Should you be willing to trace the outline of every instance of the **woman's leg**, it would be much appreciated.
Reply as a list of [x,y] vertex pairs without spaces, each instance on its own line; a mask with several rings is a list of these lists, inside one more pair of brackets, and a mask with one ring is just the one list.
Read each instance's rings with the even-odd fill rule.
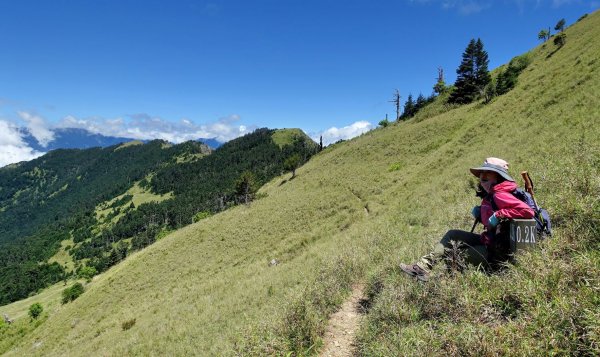
[[483,263],[487,264],[487,248],[481,244],[480,235],[478,234],[460,230],[449,230],[444,236],[435,246],[433,251],[422,257],[420,261],[417,263],[422,269],[429,270],[440,260],[443,258],[446,248],[451,248],[451,241],[455,241],[461,243],[466,253],[466,261],[475,265],[479,265]]

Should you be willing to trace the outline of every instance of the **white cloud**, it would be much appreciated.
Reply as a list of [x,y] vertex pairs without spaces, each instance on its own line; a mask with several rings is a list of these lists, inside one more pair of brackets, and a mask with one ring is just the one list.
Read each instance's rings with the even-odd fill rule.
[[47,123],[42,117],[23,111],[18,112],[19,117],[27,123],[27,127],[29,131],[35,138],[41,146],[46,147],[48,143],[54,140],[54,133],[47,127]]
[[366,121],[358,121],[352,124],[341,128],[333,127],[327,129],[320,133],[312,136],[314,141],[319,142],[320,136],[323,136],[323,145],[328,145],[336,142],[340,140],[345,140],[353,138],[360,135],[373,129],[374,127],[370,122]]
[[461,15],[469,15],[478,13],[492,6],[490,1],[465,0],[443,0],[442,3],[442,8],[447,9],[457,9]]
[[564,5],[568,5],[571,3],[576,2],[573,0],[552,0],[552,7],[556,8],[560,7]]
[[460,14],[465,15],[469,15],[478,13],[492,6],[492,0],[408,0],[412,3],[415,3],[424,5],[435,4],[439,4],[440,7],[445,10],[452,10],[456,9]]
[[18,129],[15,125],[6,121],[0,120],[0,167],[13,163],[34,159],[44,154],[44,153],[35,151],[24,142]]
[[69,115],[59,122],[58,127],[67,128],[81,128],[97,134],[145,140],[160,139],[175,143],[202,138],[215,138],[223,143],[252,131],[257,127],[248,127],[237,123],[241,118],[237,115],[231,115],[210,123],[197,125],[191,119],[183,118],[177,123],[144,113],[128,115],[128,119],[119,118],[109,119],[95,117],[80,119]]

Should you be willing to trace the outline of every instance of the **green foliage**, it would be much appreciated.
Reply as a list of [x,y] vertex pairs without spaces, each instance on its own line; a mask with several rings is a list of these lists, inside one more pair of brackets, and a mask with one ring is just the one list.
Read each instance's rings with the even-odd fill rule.
[[213,214],[209,211],[202,211],[197,213],[196,213],[193,218],[193,222],[195,223],[207,218],[211,216]]
[[484,49],[481,39],[472,39],[469,43],[463,54],[461,63],[457,71],[457,79],[455,83],[455,88],[452,92],[449,99],[449,103],[466,104],[471,102],[483,94],[484,89],[491,79],[488,69],[489,60],[487,52]]
[[555,45],[559,48],[563,47],[566,43],[566,33],[562,32],[555,36],[553,41]]
[[380,126],[384,128],[388,126],[390,123],[388,119],[384,119],[382,120],[377,124]]
[[408,97],[404,105],[403,112],[401,116],[402,119],[410,118],[411,117],[416,113],[415,108],[416,103],[415,102],[411,93],[409,93]]
[[558,21],[554,28],[554,30],[558,31],[563,32],[565,27],[566,22],[564,18],[562,18],[562,19]]
[[62,294],[62,298],[61,302],[64,304],[73,301],[79,297],[84,292],[84,288],[82,284],[78,282],[77,282],[70,287],[63,290]]
[[422,109],[435,100],[435,96],[431,96],[426,98],[421,92],[415,101],[410,93],[405,103],[402,115],[400,117],[401,120],[406,120],[413,117]]
[[89,281],[97,274],[97,270],[93,267],[88,266],[84,266],[79,270],[78,275],[79,278]]
[[395,163],[394,163],[389,166],[388,171],[389,172],[397,171],[401,169],[403,165],[399,162]]
[[506,93],[512,89],[516,86],[518,77],[521,72],[530,64],[531,60],[529,54],[525,54],[513,58],[506,67],[505,69],[501,69],[496,80],[495,91],[496,95],[502,95]]
[[39,303],[34,303],[29,307],[29,311],[28,312],[31,319],[36,319],[42,314],[43,310],[43,308],[41,304]]
[[292,177],[295,177],[296,175],[295,173],[297,168],[300,166],[302,160],[299,154],[295,153],[285,159],[284,164],[284,168],[287,170],[292,172]]
[[237,197],[239,201],[246,204],[250,203],[253,199],[255,194],[258,189],[255,175],[250,171],[245,171],[239,177],[235,184],[235,192]]
[[486,85],[484,92],[484,97],[485,103],[489,103],[497,94],[497,89],[496,91],[497,85],[496,80],[492,80],[491,82]]
[[538,39],[544,41],[544,42],[548,40],[550,38],[550,34],[549,30],[543,29],[538,33]]
[[443,81],[439,81],[434,85],[433,90],[434,92],[438,94],[442,94],[446,92],[448,89],[448,88],[445,82],[442,80]]

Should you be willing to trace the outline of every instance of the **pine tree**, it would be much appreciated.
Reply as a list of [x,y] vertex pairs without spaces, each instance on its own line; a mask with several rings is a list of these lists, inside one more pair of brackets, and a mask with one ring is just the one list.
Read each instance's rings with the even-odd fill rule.
[[547,41],[548,38],[549,40],[550,35],[549,30],[542,29],[538,34],[538,39],[540,40]]
[[241,175],[236,182],[235,187],[236,194],[241,202],[248,204],[253,200],[255,192],[257,191],[257,187],[256,178],[254,174],[249,171],[244,171]]
[[415,114],[427,104],[427,100],[426,99],[422,93],[420,93],[416,101],[414,113],[413,115]]
[[415,103],[413,99],[412,94],[409,94],[406,102],[405,103],[403,113],[401,117],[401,118],[406,119],[410,118],[413,115],[415,107]]
[[563,18],[556,24],[554,29],[557,31],[563,32],[566,22],[564,18]]
[[461,64],[457,70],[457,79],[455,83],[455,89],[452,93],[449,99],[450,103],[466,104],[471,102],[482,95],[485,88],[491,79],[488,69],[489,60],[487,52],[484,50],[482,41],[479,38],[478,40],[472,39],[465,50]]
[[486,86],[490,83],[491,79],[488,68],[489,60],[488,53],[484,50],[482,41],[479,38],[476,43],[475,50],[475,84],[478,92],[481,94],[483,93]]
[[462,56],[462,61],[457,71],[457,78],[455,84],[455,88],[450,97],[448,102],[461,104],[470,103],[474,98],[474,93],[476,92],[475,81],[475,62],[476,42],[473,38],[469,43]]

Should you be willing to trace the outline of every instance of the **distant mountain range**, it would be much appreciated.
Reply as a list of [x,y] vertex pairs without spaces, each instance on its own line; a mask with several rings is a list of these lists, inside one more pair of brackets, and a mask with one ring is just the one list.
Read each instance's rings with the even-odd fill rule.
[[[92,133],[84,129],[74,128],[61,128],[53,129],[54,135],[54,139],[45,146],[40,145],[36,138],[25,128],[20,129],[24,141],[33,149],[40,152],[45,152],[57,149],[85,149],[95,147],[106,147],[130,141],[137,140],[132,138],[106,136],[99,134]],[[213,138],[200,138],[196,141],[200,141],[213,149],[220,147],[223,143]],[[146,143],[150,140],[141,140]]]

